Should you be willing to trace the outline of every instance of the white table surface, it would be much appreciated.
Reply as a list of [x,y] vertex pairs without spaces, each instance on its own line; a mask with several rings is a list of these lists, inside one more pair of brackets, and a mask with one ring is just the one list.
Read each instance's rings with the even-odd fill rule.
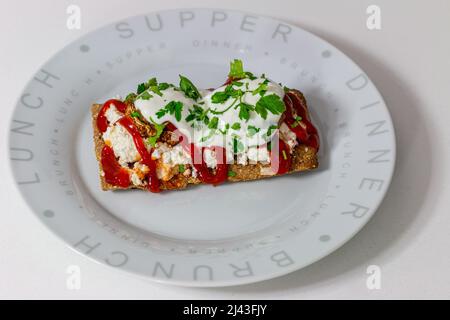
[[[0,241],[0,298],[61,298],[66,299],[99,298],[191,299],[320,299],[345,298],[368,299],[406,298],[450,298],[450,7],[448,0],[413,1],[363,0],[323,1],[277,0],[230,0],[226,1],[184,0],[121,1],[117,0],[90,1],[86,0],[58,1],[2,0],[0,14],[0,84],[2,95],[2,115],[0,119],[0,202],[1,206]],[[80,36],[101,26],[125,17],[152,11],[180,7],[213,7],[242,10],[275,17],[300,26],[326,39],[349,55],[366,71],[384,96],[393,117],[398,142],[398,160],[392,184],[384,203],[364,229],[342,248],[320,261],[304,269],[280,278],[248,286],[210,289],[185,288],[160,285],[93,262],[71,250],[44,227],[25,204],[14,185],[9,168],[7,139],[10,116],[23,86],[43,62],[65,45]],[[382,30],[370,32],[366,27],[366,9],[372,3],[381,7]],[[71,4],[80,5],[82,15],[82,30],[67,30],[66,25],[66,7]],[[381,290],[369,290],[366,286],[368,265],[378,265],[381,269]],[[67,269],[71,265],[78,265],[81,271],[81,288],[77,290],[66,289]]]

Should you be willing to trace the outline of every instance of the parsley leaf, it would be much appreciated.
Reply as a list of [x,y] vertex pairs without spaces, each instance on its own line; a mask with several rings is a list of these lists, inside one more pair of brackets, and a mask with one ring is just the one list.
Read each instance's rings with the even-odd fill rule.
[[134,118],[134,117],[138,118],[142,118],[141,114],[139,113],[141,112],[135,111],[134,111],[130,113],[130,116]]
[[253,106],[246,103],[241,102],[238,106],[240,108],[238,116],[242,120],[248,121],[250,117],[250,110],[251,112],[254,108]]
[[218,117],[214,116],[216,117],[214,117],[209,121],[208,128],[211,129],[217,129],[218,125],[218,119],[219,121]]
[[147,138],[147,143],[153,147],[154,147],[157,141],[161,135],[165,127],[165,124],[159,124],[155,122],[154,122],[152,118],[150,118],[150,120],[155,128],[156,129],[156,133],[154,135]]
[[231,170],[229,170],[228,173],[228,177],[235,177],[236,176],[236,172],[235,172]]
[[193,109],[189,109],[189,113],[187,117],[185,118],[186,122],[190,122],[196,120],[194,121],[202,122],[206,124],[210,123],[209,122],[209,117],[208,119],[207,114],[208,110],[204,110],[204,109],[197,105],[195,105],[194,104]]
[[249,125],[248,128],[248,136],[251,137],[253,136],[260,131],[260,128],[254,127],[256,126]]
[[179,164],[178,169],[180,173],[184,173],[185,169],[185,165],[183,164]]
[[236,122],[230,127],[234,130],[240,130],[241,128],[241,126],[239,122]]
[[146,84],[144,83],[142,83],[138,85],[137,89],[137,93],[138,95],[142,93],[147,90]]
[[277,115],[283,113],[285,110],[285,106],[284,102],[280,99],[280,97],[275,94],[269,94],[271,95],[263,96],[256,104],[255,111],[264,119],[268,118],[267,117],[267,111],[269,111],[273,114]]
[[266,134],[267,136],[271,136],[272,132],[273,131],[277,129],[278,127],[275,125],[271,125],[268,129]]
[[153,97],[148,91],[144,91],[138,98],[144,100],[148,100]]
[[243,69],[243,65],[242,61],[238,59],[234,59],[231,63],[230,61],[230,70],[228,76],[231,78],[244,78],[246,74],[245,73]]
[[253,95],[259,94],[263,97],[266,92],[268,87],[268,80],[266,79],[254,90],[252,92]]
[[182,117],[181,112],[183,108],[183,103],[178,101],[171,101],[164,107],[159,110],[156,114],[158,118],[161,118],[166,114],[174,115],[177,121],[180,121]]
[[232,141],[233,143],[233,151],[235,154],[243,151],[244,150],[244,146],[240,140],[237,138],[235,137],[234,136]]
[[229,99],[230,97],[230,96],[227,92],[223,91],[224,92],[220,91],[214,93],[211,98],[212,103],[216,103],[217,104],[222,103]]
[[301,120],[302,122],[302,118],[301,116],[297,116],[293,119],[295,119],[294,123],[291,125],[292,128],[297,127],[300,123]]
[[197,100],[200,96],[200,94],[198,90],[190,80],[185,77],[181,75],[179,75],[180,79],[180,84],[179,84],[181,91],[183,91],[186,96],[195,100]]

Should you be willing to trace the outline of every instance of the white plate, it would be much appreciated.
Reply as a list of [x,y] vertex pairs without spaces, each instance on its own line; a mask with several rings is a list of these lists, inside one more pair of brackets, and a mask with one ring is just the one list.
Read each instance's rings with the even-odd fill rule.
[[[393,173],[395,158],[395,138],[391,119],[381,95],[361,69],[340,51],[321,39],[299,28],[277,20],[233,11],[202,9],[164,11],[126,19],[93,32],[67,46],[50,59],[33,77],[24,90],[13,115],[10,138],[12,168],[20,190],[30,207],[51,230],[76,250],[98,261],[166,283],[194,286],[221,286],[243,284],[276,277],[306,266],[330,253],[352,237],[370,218],[384,197]],[[267,75],[276,81],[304,92],[321,137],[320,168],[313,172],[253,182],[195,187],[184,191],[153,194],[142,191],[120,192],[104,192],[100,190],[94,151],[89,106],[117,94],[125,95],[136,89],[136,84],[155,76],[164,81],[176,82],[179,73],[189,76],[199,87],[214,87],[222,84],[228,71],[228,62],[234,58],[242,59],[247,70]]]

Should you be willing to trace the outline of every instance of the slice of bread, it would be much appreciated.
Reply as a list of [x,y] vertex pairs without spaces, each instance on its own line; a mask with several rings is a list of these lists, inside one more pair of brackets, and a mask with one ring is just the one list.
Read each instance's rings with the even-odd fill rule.
[[[102,107],[102,104],[95,104],[91,107],[94,136],[95,152],[99,165],[101,186],[103,190],[134,189],[147,189],[146,186],[139,186],[131,184],[126,188],[116,186],[106,183],[100,161],[102,150],[105,145],[102,134],[97,127],[97,117]],[[292,154],[292,161],[290,169],[287,173],[291,173],[304,171],[318,168],[317,149],[301,144],[299,144],[294,147]],[[255,180],[272,177],[276,177],[278,175],[267,175],[261,174],[261,167],[270,167],[270,165],[264,165],[258,163],[245,165],[235,164],[229,164],[229,170],[234,172],[234,176],[229,176],[227,181],[232,182],[246,181]],[[198,178],[191,176],[186,176],[180,173],[176,173],[169,181],[160,181],[160,190],[173,190],[186,188],[189,185],[203,184]],[[148,131],[153,130],[150,125],[141,122],[136,124],[141,127],[149,126],[149,128],[142,128]],[[295,92],[302,100],[306,106],[306,102],[302,94],[298,91]],[[138,119],[132,118],[136,123]]]

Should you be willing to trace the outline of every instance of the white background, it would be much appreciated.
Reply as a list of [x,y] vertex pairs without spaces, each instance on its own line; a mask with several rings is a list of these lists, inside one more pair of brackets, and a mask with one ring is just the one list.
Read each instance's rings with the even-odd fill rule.
[[[411,1],[366,0],[316,1],[282,0],[271,1],[259,0],[198,1],[194,0],[130,0],[126,1],[50,0],[0,0],[0,86],[1,90],[0,145],[0,298],[70,298],[225,299],[262,299],[266,298],[283,299],[350,298],[361,299],[412,298],[450,298],[450,65],[450,0]],[[397,136],[398,160],[392,184],[384,203],[364,229],[341,249],[313,265],[284,277],[248,286],[211,289],[194,289],[160,285],[93,262],[71,250],[43,227],[21,198],[13,182],[9,168],[7,139],[10,116],[24,85],[44,61],[74,39],[101,26],[129,16],[178,7],[212,7],[242,10],[275,17],[300,26],[326,39],[350,56],[364,69],[384,96],[392,115]],[[366,29],[366,7],[374,3],[381,7],[382,28],[379,32]],[[82,30],[67,30],[66,25],[66,7],[71,4],[80,5],[82,13]],[[368,290],[366,286],[366,268],[372,264],[378,265],[383,273],[381,290]],[[68,290],[66,286],[68,265],[79,265],[82,277],[80,290]]]

